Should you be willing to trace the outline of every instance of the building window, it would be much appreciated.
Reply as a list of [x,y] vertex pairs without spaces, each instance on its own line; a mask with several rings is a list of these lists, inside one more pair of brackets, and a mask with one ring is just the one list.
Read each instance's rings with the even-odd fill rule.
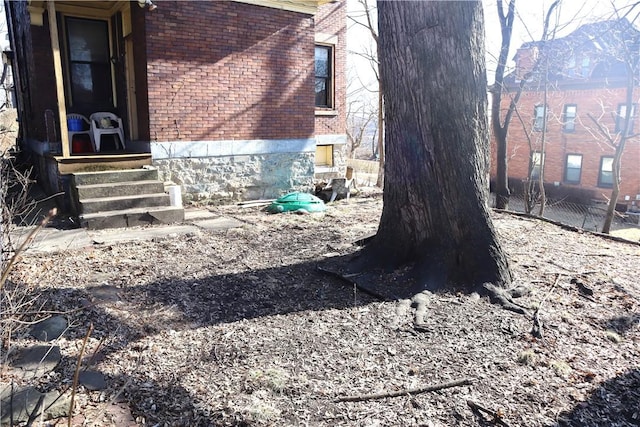
[[582,61],[581,73],[582,77],[587,78],[589,77],[590,71],[590,58],[588,57],[584,57]]
[[543,153],[537,151],[531,152],[531,159],[530,172],[531,170],[530,179],[535,180],[539,179],[541,171],[542,166],[544,161],[544,157]]
[[[623,132],[625,124],[625,120],[627,115],[627,104],[619,104],[618,106],[616,118],[616,126],[615,131],[616,133]],[[631,109],[631,117],[629,123],[629,127],[626,133],[628,135],[632,134],[634,126],[634,122],[636,114],[637,108],[637,104],[632,104]]]
[[614,158],[609,156],[601,157],[599,173],[598,180],[598,187],[605,187],[609,188],[613,186],[613,178],[614,180],[613,171],[613,164]]
[[534,119],[533,130],[536,131],[543,131],[545,124],[545,115],[546,109],[544,105],[538,105],[540,106],[535,106],[534,111]]
[[565,182],[573,184],[578,184],[580,183],[582,163],[582,155],[578,154],[568,154],[566,159],[565,172]]
[[563,132],[575,132],[575,122],[577,114],[577,104],[565,104],[564,108],[563,117]]
[[109,110],[114,108],[113,98],[109,38],[109,26],[108,21],[70,17],[65,17],[68,57],[68,78],[70,82],[70,89],[71,101],[76,109],[80,108],[92,112],[96,111]]
[[333,145],[318,145],[316,147],[315,166],[332,167],[333,165]]
[[333,47],[324,45],[315,45],[315,106],[321,108],[333,108],[333,81],[332,77],[333,73]]

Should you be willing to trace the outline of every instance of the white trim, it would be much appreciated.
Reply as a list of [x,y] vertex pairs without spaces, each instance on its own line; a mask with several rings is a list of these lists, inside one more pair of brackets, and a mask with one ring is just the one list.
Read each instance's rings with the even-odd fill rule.
[[315,168],[315,174],[330,173],[334,173],[339,172],[339,168],[335,166],[320,166],[316,165]]
[[336,116],[339,114],[337,110],[333,109],[316,109],[315,112],[315,116]]
[[200,158],[230,156],[245,155],[258,155],[267,154],[305,152],[315,152],[316,141],[313,137],[306,139],[259,140],[237,140],[215,141],[177,141],[155,142],[150,142],[150,149],[153,160],[179,158]]
[[316,135],[316,145],[343,145],[347,143],[347,134],[328,134],[326,135]]
[[309,0],[238,0],[233,0],[237,2],[278,9],[313,15],[316,13],[318,5],[317,1]]
[[315,43],[328,44],[333,45],[337,45],[338,43],[338,36],[333,34],[319,33],[315,33]]

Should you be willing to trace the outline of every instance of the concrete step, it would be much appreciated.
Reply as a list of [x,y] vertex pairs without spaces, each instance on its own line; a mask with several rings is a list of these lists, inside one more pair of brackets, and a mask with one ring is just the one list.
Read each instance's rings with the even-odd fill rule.
[[158,180],[158,169],[142,169],[132,169],[116,170],[92,172],[86,172],[72,173],[75,186],[111,183],[121,182]]
[[80,210],[81,214],[87,214],[96,213],[104,211],[113,211],[137,208],[141,208],[158,207],[162,206],[166,207],[170,206],[170,196],[165,193],[154,193],[152,194],[140,194],[127,196],[105,197],[79,200]]
[[80,215],[80,223],[82,227],[91,229],[122,228],[136,226],[166,224],[175,223],[184,221],[184,208],[168,207],[137,208],[112,211],[106,211]]
[[100,184],[78,185],[77,190],[79,200],[121,196],[129,196],[139,194],[147,194],[160,193],[164,192],[164,184],[156,180],[147,180],[145,181],[115,182]]

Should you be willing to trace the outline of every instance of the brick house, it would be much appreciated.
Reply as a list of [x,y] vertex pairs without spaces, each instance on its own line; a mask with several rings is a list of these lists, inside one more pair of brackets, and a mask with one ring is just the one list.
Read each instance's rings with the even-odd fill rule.
[[[502,108],[506,108],[522,83],[523,89],[517,108],[522,121],[515,114],[508,130],[508,171],[510,187],[515,193],[520,193],[529,174],[536,180],[542,166],[546,192],[549,196],[583,202],[608,199],[613,183],[612,163],[615,150],[601,132],[608,132],[615,142],[619,141],[627,108],[626,102],[627,82],[625,65],[619,54],[620,40],[638,40],[640,33],[624,19],[619,21],[607,21],[584,25],[566,37],[548,42],[544,45],[540,42],[526,43],[517,51],[515,71],[505,79],[507,86],[502,99]],[[621,163],[620,202],[635,210],[640,208],[640,124],[637,119],[640,91],[637,80],[634,85],[631,127]],[[631,61],[638,61],[637,49]],[[496,174],[495,163],[492,168],[492,178]],[[543,133],[545,141],[544,154],[542,148]],[[492,155],[495,159],[495,142]]]
[[[327,0],[156,1],[31,1],[6,1],[6,6],[17,91],[21,149],[31,153],[42,183],[50,193],[68,190],[70,173],[101,168],[157,167],[161,179],[179,184],[187,198],[205,198],[219,202],[271,198],[293,190],[311,190],[314,178],[345,174],[345,123],[346,1]],[[70,137],[67,116],[73,113],[88,117],[95,112],[111,112],[121,118],[126,144],[123,148],[114,134],[101,136],[101,148],[86,143],[87,134]]]

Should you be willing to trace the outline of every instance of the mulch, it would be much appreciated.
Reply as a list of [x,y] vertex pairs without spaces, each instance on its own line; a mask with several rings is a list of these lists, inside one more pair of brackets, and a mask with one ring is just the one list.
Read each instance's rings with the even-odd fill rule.
[[[543,331],[542,339],[532,336],[532,319],[507,311],[478,296],[447,292],[429,295],[424,321],[416,328],[411,300],[380,301],[338,278],[318,270],[318,264],[352,255],[360,247],[353,243],[376,230],[383,203],[379,195],[335,202],[322,215],[268,214],[259,209],[228,206],[209,208],[214,213],[241,221],[244,226],[224,231],[203,231],[147,241],[94,246],[80,250],[24,254],[12,277],[14,284],[33,287],[46,311],[65,312],[71,327],[58,341],[64,359],[52,374],[35,384],[43,391],[68,388],[77,364],[79,351],[90,324],[94,327],[81,366],[106,374],[108,388],[99,392],[78,388],[75,416],[87,425],[123,425],[122,407],[129,408],[131,425],[185,426],[236,425],[389,426],[393,425],[458,426],[499,425],[520,426],[640,426],[640,246],[564,229],[546,222],[495,212],[492,216],[510,261],[516,285],[528,286],[531,292],[517,301],[533,310],[537,308]],[[18,328],[12,346],[25,346],[33,341]],[[394,396],[350,401],[340,398],[383,393]],[[422,389],[459,380],[461,385],[429,392]]]

